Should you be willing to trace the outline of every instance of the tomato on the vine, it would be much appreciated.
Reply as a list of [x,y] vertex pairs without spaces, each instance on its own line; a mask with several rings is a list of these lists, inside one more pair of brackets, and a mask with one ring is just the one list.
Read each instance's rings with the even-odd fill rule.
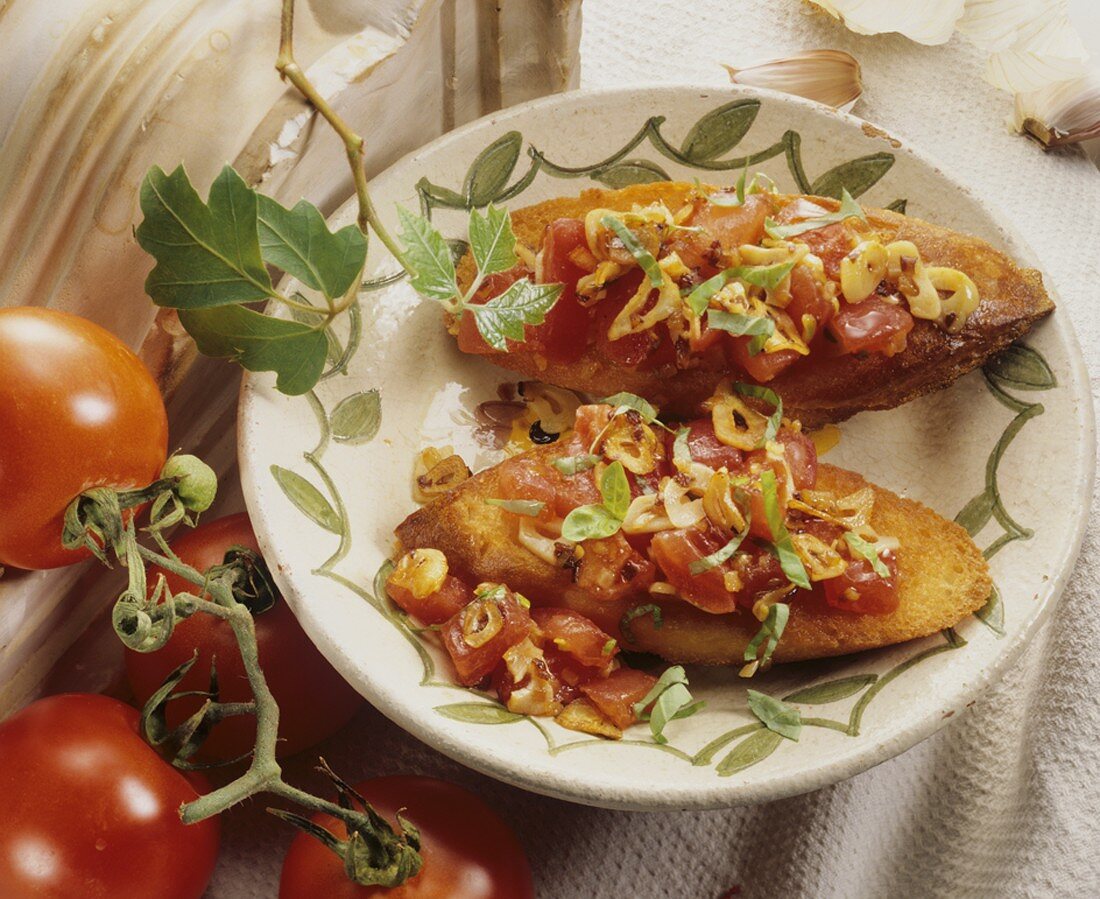
[[207,786],[201,776],[186,776],[163,760],[139,735],[139,712],[115,699],[93,694],[66,694],[39,700],[0,724],[0,811],[4,822],[0,832],[0,895],[7,897],[80,897],[84,899],[196,899],[202,895],[213,871],[221,835],[217,817],[186,826],[179,818],[180,805],[195,800]]
[[[280,879],[279,899],[363,899],[374,896],[390,899],[534,899],[531,870],[521,844],[506,823],[478,797],[462,787],[433,778],[421,776],[394,776],[371,779],[354,788],[394,826],[397,811],[420,830],[423,866],[416,876],[397,888],[365,887],[350,882],[341,859],[314,837],[303,832],[296,837],[285,858]],[[346,839],[346,827],[330,815],[318,813],[311,819],[341,839]]]
[[93,487],[135,488],[145,486],[157,478],[166,458],[168,430],[166,412],[157,386],[139,359],[114,335],[92,322],[64,312],[42,308],[16,307],[0,309],[0,468],[0,565],[34,569],[52,568],[76,562],[88,554],[64,550],[61,543],[64,510],[77,495]]
[[[361,705],[362,698],[327,661],[302,630],[284,598],[275,595],[273,606],[254,615],[260,664],[280,710],[279,755],[290,755],[329,737],[347,723]],[[212,660],[216,666],[222,702],[246,702],[252,698],[235,636],[227,623],[201,611],[178,623],[166,647],[151,653],[126,652],[127,676],[138,702],[144,704],[176,667],[191,658],[197,648],[200,657],[176,689],[182,691],[207,689]],[[242,513],[207,522],[172,541],[170,545],[181,561],[202,572],[225,561],[227,551],[235,546],[259,552],[259,547],[247,515]],[[255,723],[251,714],[225,719],[214,726],[198,754],[203,759],[226,761],[250,752],[255,742]],[[168,726],[175,727],[200,708],[201,699],[192,697],[172,701],[167,705]],[[164,574],[171,593],[195,592],[198,588],[176,575],[151,567],[148,573],[151,588],[159,574]]]

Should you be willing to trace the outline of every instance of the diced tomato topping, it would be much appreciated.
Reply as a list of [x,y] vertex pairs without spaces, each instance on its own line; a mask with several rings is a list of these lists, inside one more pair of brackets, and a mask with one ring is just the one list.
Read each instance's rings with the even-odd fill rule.
[[[628,334],[616,340],[609,339],[608,332],[614,320],[637,291],[645,276],[641,269],[635,268],[609,284],[606,289],[606,294],[596,307],[593,326],[596,331],[596,339],[599,352],[613,363],[647,370],[675,362],[675,348],[663,323],[642,332]],[[657,302],[657,290],[652,290],[640,312],[647,312]]]
[[586,669],[604,674],[608,673],[618,652],[618,647],[612,638],[587,618],[573,611],[563,608],[536,608],[531,611],[532,617],[542,633],[542,642],[546,652],[552,647]]
[[829,324],[829,331],[844,353],[867,352],[877,352],[890,356],[905,349],[908,334],[914,326],[914,318],[903,306],[889,303],[875,294],[860,303],[856,304],[844,303]]
[[763,236],[765,220],[772,210],[769,198],[763,194],[754,194],[747,197],[743,205],[737,206],[720,206],[708,203],[703,204],[696,210],[689,223],[692,227],[703,227],[706,236],[719,240],[723,247],[732,248],[744,244],[757,244]]
[[578,408],[575,418],[574,427],[574,433],[586,451],[604,431],[611,419],[613,408],[605,404],[598,404],[583,405]]
[[[711,419],[698,419],[687,424],[689,431],[687,441],[692,460],[716,470],[723,467],[732,472],[737,472],[742,468],[744,457],[741,451],[722,443],[715,434]],[[668,454],[672,456],[672,443],[676,435],[670,433]]]
[[820,288],[817,282],[806,267],[799,265],[792,270],[790,284],[791,299],[785,310],[791,317],[801,333],[803,329],[803,315],[811,315],[816,323],[814,335],[819,335],[834,313],[832,303]]
[[[563,517],[575,508],[583,505],[600,502],[601,496],[590,471],[581,472],[575,475],[566,476],[545,461],[518,456],[502,462],[498,469],[499,498],[536,500],[547,504],[539,518]],[[587,452],[587,446],[582,446],[571,440],[564,448],[566,456]]]
[[793,350],[779,350],[775,352],[760,352],[755,355],[749,353],[750,336],[732,337],[727,341],[727,356],[747,373],[749,377],[758,383],[765,383],[773,379],[800,358],[800,354]]
[[[518,279],[531,276],[531,271],[521,263],[506,271],[487,276],[471,302],[478,304],[482,304],[492,298],[500,295]],[[463,312],[460,318],[457,339],[458,346],[461,351],[472,354],[489,354],[499,352],[485,342],[478,330],[474,316],[469,312]]]
[[723,544],[721,540],[707,532],[692,528],[661,531],[656,534],[651,543],[650,553],[666,580],[674,586],[681,597],[696,607],[715,614],[731,612],[736,608],[736,596],[726,589],[723,574],[729,570],[725,564],[692,575],[690,565],[717,551]]
[[578,219],[558,219],[548,225],[544,237],[542,253],[542,283],[560,283],[564,285],[562,293],[542,324],[531,330],[534,344],[551,361],[569,363],[578,360],[586,349],[590,315],[589,310],[578,302],[575,286],[578,280],[590,273],[570,259],[570,254],[581,248],[587,250],[584,222]]
[[783,426],[777,435],[777,439],[784,447],[786,461],[791,473],[796,490],[812,489],[816,482],[818,461],[815,447],[811,439],[802,431],[796,431]]
[[736,556],[732,566],[740,578],[741,588],[738,594],[738,603],[747,608],[751,608],[756,599],[760,594],[789,583],[777,558],[766,549],[753,545],[741,548],[749,550]]
[[[440,634],[444,646],[451,658],[456,670],[459,682],[467,686],[475,685],[491,673],[508,649],[524,640],[532,632],[533,622],[530,615],[510,591],[505,590],[498,596],[492,595],[474,599],[466,608],[452,616],[442,627]],[[482,642],[487,630],[496,630]]]
[[439,590],[422,597],[416,597],[408,587],[395,582],[387,583],[386,592],[396,604],[424,624],[439,624],[450,618],[466,606],[473,598],[473,591],[457,577],[448,574]]
[[[840,576],[823,581],[825,601],[833,608],[855,613],[885,615],[893,612],[899,605],[898,586],[898,567],[894,553],[887,553],[880,557],[890,572],[890,577],[883,578],[876,574],[870,562],[861,558],[850,561],[846,570]],[[849,590],[854,591],[854,599],[845,595]]]
[[615,601],[629,595],[645,592],[654,581],[655,571],[653,563],[633,549],[622,533],[618,532],[610,537],[585,541],[583,546],[584,552],[577,570],[576,582],[579,587],[591,593],[594,598],[601,601]]
[[657,682],[657,678],[635,669],[622,667],[612,672],[607,677],[595,679],[581,686],[579,690],[614,724],[623,730],[637,721],[633,706],[643,700]]

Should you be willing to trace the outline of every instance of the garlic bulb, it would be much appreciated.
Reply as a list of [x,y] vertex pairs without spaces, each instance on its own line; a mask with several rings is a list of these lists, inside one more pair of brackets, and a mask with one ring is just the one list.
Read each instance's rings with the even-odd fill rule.
[[1012,122],[1014,129],[1032,137],[1048,148],[1100,137],[1100,72],[1092,71],[1081,77],[1049,86],[1039,90],[1017,94]]
[[944,43],[949,40],[963,12],[966,0],[912,0],[908,2],[884,2],[880,0],[810,0],[853,31],[860,34],[899,33],[917,42],[931,45]]
[[823,49],[806,51],[787,57],[767,60],[742,67],[725,66],[733,83],[771,89],[813,100],[846,112],[850,110],[862,93],[861,71],[858,61],[848,53],[838,50]]

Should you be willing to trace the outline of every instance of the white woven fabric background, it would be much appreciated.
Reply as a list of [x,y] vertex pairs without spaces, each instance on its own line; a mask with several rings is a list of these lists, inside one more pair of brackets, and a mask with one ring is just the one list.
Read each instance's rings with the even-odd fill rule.
[[[411,770],[442,775],[475,788],[511,822],[529,851],[542,899],[585,897],[719,897],[736,884],[747,897],[1014,896],[1094,897],[1100,895],[1100,531],[1093,497],[1080,497],[1095,513],[1080,562],[1055,618],[1008,675],[961,719],[904,755],[839,785],[791,800],[721,812],[640,814],[595,810],[528,795],[462,768],[413,740],[370,709],[321,751],[346,777]],[[1089,361],[1095,397],[1100,377],[1100,172],[1077,156],[1042,154],[1034,145],[1008,134],[1003,123],[1011,101],[980,80],[981,58],[962,41],[927,49],[896,36],[858,37],[793,0],[586,0],[582,79],[585,86],[662,82],[725,83],[720,63],[742,63],[815,46],[845,48],[862,62],[866,92],[855,112],[935,155],[957,175],[997,202],[1038,253],[1064,302],[1058,314],[1071,318]],[[223,855],[210,895],[230,899],[274,896],[286,832],[255,808],[232,812]]]

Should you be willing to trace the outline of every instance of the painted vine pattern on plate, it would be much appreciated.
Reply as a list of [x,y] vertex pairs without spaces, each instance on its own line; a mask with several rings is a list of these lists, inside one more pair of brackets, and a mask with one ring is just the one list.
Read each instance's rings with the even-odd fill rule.
[[[430,217],[435,208],[465,210],[509,202],[524,192],[540,173],[558,179],[588,178],[612,189],[671,179],[660,161],[630,155],[646,144],[666,159],[702,172],[732,172],[783,155],[797,192],[838,197],[845,188],[856,198],[878,183],[894,164],[893,153],[880,152],[852,158],[810,179],[803,163],[800,134],[790,129],[765,148],[749,154],[729,156],[751,129],[762,104],[757,99],[742,99],[721,105],[700,117],[677,146],[664,135],[665,116],[653,116],[616,152],[592,163],[569,166],[551,160],[545,152],[529,144],[526,170],[516,177],[525,142],[518,131],[510,131],[493,141],[471,162],[460,189],[451,189],[422,178],[415,186],[423,214]],[[306,395],[320,428],[317,446],[302,455],[321,486],[299,473],[273,464],[271,474],[288,500],[315,525],[339,537],[337,548],[313,573],[332,580],[367,602],[404,637],[422,664],[421,686],[464,692],[473,698],[435,706],[437,714],[472,725],[505,725],[525,722],[538,730],[552,756],[588,746],[610,744],[601,737],[559,742],[541,720],[511,711],[484,692],[466,690],[436,676],[435,660],[425,645],[425,631],[387,598],[384,586],[391,562],[383,564],[370,589],[336,571],[352,547],[348,513],[337,487],[321,461],[332,442],[353,446],[367,443],[379,433],[383,401],[377,388],[347,395],[327,411],[314,390]],[[1027,422],[1045,412],[1042,404],[1018,399],[1012,392],[1037,392],[1057,387],[1056,377],[1045,360],[1036,350],[1017,343],[982,367],[992,397],[1014,414],[991,451],[986,464],[984,487],[960,511],[955,520],[975,537],[994,520],[1002,531],[983,551],[988,560],[1012,541],[1029,539],[1034,531],[1018,522],[1006,508],[998,483],[998,468],[1005,452]],[[803,726],[832,730],[850,738],[858,737],[868,704],[897,677],[929,658],[967,645],[955,629],[946,629],[939,640],[883,673],[852,674],[800,688],[780,698],[802,711],[853,699],[846,716],[831,718],[802,714]],[[717,776],[731,776],[769,758],[786,740],[759,721],[751,721],[716,736],[695,752],[645,739],[622,739],[615,744],[660,750],[693,766],[713,766]],[[345,374],[362,338],[362,314],[358,303],[352,305],[346,341],[329,334],[329,367],[322,380]],[[999,637],[1004,635],[1004,609],[997,587],[976,617]],[[403,278],[399,272],[362,283],[367,293]],[[907,200],[899,198],[886,207],[904,214]],[[455,255],[465,253],[465,241],[452,240]]]

